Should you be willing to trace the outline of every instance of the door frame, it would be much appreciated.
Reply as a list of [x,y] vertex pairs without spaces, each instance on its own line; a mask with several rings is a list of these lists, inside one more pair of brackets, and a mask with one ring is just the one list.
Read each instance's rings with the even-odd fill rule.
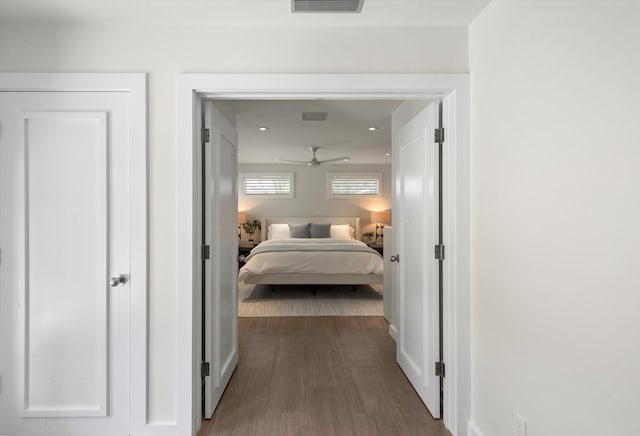
[[470,414],[470,157],[470,87],[469,74],[180,74],[177,79],[177,156],[176,160],[177,214],[176,248],[177,278],[177,424],[182,434],[195,434],[200,426],[200,317],[200,280],[201,275],[199,255],[201,220],[200,201],[200,104],[203,99],[229,100],[252,99],[290,100],[295,99],[352,99],[356,100],[379,99],[409,100],[442,99],[444,103],[444,127],[447,132],[445,149],[447,156],[444,179],[446,200],[445,224],[449,230],[445,280],[447,290],[444,297],[444,356],[446,364],[444,422],[453,435],[466,435]]
[[134,435],[154,435],[158,434],[152,425],[148,425],[147,414],[148,397],[147,384],[148,375],[147,354],[148,250],[147,159],[147,77],[145,73],[111,73],[107,74],[81,73],[0,73],[0,92],[127,92],[129,97],[130,159],[130,300],[130,360],[129,383],[130,401],[129,432]]

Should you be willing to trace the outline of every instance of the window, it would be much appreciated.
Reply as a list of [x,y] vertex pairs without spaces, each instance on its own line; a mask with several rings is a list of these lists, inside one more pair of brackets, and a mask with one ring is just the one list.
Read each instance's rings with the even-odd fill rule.
[[380,197],[381,192],[382,173],[328,173],[328,198],[373,197]]
[[268,196],[274,198],[294,198],[294,173],[240,173],[240,183],[244,194],[250,196]]

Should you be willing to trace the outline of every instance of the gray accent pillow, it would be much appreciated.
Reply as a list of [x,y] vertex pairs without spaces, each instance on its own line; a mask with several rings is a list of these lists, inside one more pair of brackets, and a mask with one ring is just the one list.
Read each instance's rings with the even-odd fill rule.
[[331,224],[318,224],[310,223],[310,238],[330,238],[330,230]]
[[305,224],[289,224],[290,236],[292,238],[310,238],[310,223]]

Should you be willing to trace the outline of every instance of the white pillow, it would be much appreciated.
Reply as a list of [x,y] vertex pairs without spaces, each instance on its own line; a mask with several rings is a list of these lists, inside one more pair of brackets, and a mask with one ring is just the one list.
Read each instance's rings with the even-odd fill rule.
[[272,239],[290,239],[290,233],[289,224],[270,224],[268,230],[267,239],[271,240]]
[[347,224],[339,225],[334,225],[332,224],[330,228],[330,237],[340,239],[346,239],[350,240],[355,238],[353,235],[355,231],[351,226]]

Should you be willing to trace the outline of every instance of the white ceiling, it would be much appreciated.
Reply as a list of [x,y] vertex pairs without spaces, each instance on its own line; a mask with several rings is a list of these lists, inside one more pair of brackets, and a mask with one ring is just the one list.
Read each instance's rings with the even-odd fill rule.
[[110,21],[152,24],[238,26],[447,26],[468,26],[491,0],[365,0],[362,12],[358,14],[350,13],[303,13],[291,14],[291,0],[0,0],[0,21],[30,20],[81,21]]
[[[391,163],[391,158],[384,155],[391,152],[391,114],[401,102],[396,100],[363,101],[312,100],[308,101],[294,100],[296,101],[237,101],[229,102],[232,111],[236,113],[236,125],[239,141],[239,163],[276,163],[276,158],[296,160],[311,160],[312,154],[308,147],[315,146],[321,147],[316,154],[319,160],[329,159],[344,156],[351,157],[350,164]],[[327,121],[302,121],[302,114],[304,112],[328,112]],[[258,127],[268,127],[268,131],[260,131]],[[378,129],[372,132],[367,129],[372,126]]]

